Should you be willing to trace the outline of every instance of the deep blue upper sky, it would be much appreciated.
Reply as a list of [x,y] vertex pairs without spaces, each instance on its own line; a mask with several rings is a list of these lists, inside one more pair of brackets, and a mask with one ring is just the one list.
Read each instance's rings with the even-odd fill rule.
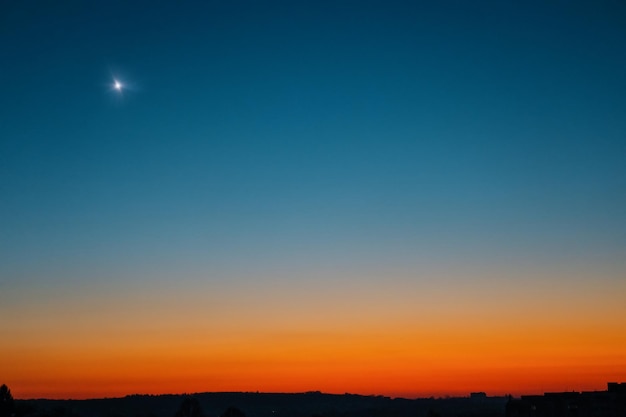
[[[216,272],[243,278],[285,267],[295,274],[316,267],[367,269],[370,265],[412,265],[416,263],[540,264],[599,263],[623,272],[626,235],[626,7],[622,2],[518,1],[468,2],[309,1],[103,2],[4,2],[0,6],[0,277],[4,285],[60,279],[149,277],[163,270],[179,275]],[[111,87],[114,76],[128,87],[120,97]]]

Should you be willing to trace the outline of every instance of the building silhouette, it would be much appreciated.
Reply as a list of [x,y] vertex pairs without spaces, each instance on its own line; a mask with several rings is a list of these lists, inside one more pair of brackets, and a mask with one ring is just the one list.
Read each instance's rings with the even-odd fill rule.
[[519,399],[512,399],[506,404],[506,417],[626,417],[626,383],[608,382],[606,391],[573,392],[547,393],[540,395],[531,395],[523,396]]

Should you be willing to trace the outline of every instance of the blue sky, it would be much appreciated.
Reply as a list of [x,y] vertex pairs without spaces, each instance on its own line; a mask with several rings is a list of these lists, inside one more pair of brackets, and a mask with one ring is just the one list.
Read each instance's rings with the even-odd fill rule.
[[[83,281],[102,274],[122,280],[165,270],[185,276],[211,266],[244,278],[289,265],[294,271],[333,266],[366,271],[372,264],[411,268],[415,264],[531,265],[608,264],[623,272],[626,214],[626,54],[626,9],[618,2],[478,2],[302,2],[132,2],[38,4],[4,3],[0,20],[2,94],[0,98],[0,227],[4,284],[76,275]],[[128,86],[121,96],[110,88],[115,77]]]

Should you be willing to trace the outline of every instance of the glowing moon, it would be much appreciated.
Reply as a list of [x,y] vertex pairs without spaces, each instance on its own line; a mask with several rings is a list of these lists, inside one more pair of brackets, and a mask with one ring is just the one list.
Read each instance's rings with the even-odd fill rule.
[[113,86],[116,90],[121,92],[123,85],[118,80],[114,80],[114,84]]

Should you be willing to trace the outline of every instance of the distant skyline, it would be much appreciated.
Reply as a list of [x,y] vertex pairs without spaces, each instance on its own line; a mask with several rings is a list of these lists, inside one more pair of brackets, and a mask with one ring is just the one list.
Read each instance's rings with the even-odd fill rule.
[[7,384],[16,398],[83,398],[145,393],[231,391],[359,393],[409,397],[464,395],[477,390],[496,395],[603,389],[608,381],[626,381],[626,4],[618,1],[475,1],[195,1],[23,2],[11,0],[0,3],[0,147],[0,384]]

